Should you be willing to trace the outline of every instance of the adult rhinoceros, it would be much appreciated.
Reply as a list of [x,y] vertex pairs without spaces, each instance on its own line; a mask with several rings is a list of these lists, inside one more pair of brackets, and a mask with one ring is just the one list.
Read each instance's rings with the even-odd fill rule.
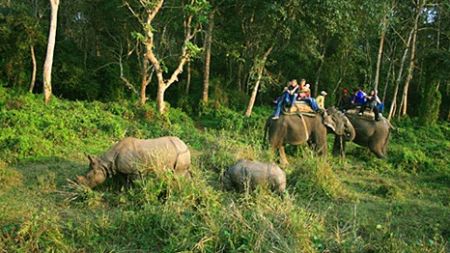
[[352,125],[345,115],[334,108],[327,109],[326,117],[319,113],[296,113],[288,115],[283,115],[278,119],[276,120],[269,118],[266,124],[265,134],[269,133],[268,137],[270,145],[274,150],[278,149],[280,154],[280,159],[282,164],[288,164],[284,148],[284,144],[299,145],[307,143],[311,144],[316,152],[320,155],[327,155],[327,134],[329,129],[338,136],[343,136],[347,141],[351,141],[355,136],[355,131]]
[[175,174],[188,175],[191,162],[191,158],[189,150],[185,143],[176,137],[164,137],[153,139],[142,140],[137,138],[127,137],[114,145],[105,153],[98,157],[88,156],[90,163],[90,167],[86,176],[77,176],[77,182],[92,188],[104,182],[107,177],[111,177],[117,174],[121,174],[125,175],[130,179],[134,179],[151,171],[164,170],[172,170]]

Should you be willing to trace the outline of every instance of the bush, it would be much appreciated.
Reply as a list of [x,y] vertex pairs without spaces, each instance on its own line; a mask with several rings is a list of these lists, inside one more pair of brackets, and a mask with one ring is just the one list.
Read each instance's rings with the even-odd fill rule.
[[326,160],[320,159],[312,159],[304,155],[300,162],[297,162],[293,167],[293,171],[287,176],[291,179],[287,181],[292,187],[294,192],[302,196],[303,199],[318,198],[327,198],[335,200],[338,199],[353,199],[354,195],[348,191],[333,171],[332,168]]

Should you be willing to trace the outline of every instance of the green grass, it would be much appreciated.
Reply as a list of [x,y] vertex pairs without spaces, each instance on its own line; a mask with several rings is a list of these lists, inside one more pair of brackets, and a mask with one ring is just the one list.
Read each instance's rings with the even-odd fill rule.
[[[287,148],[291,163],[286,169],[288,181],[287,193],[281,196],[259,188],[254,192],[240,193],[224,191],[221,182],[221,173],[239,158],[255,159],[265,161],[277,160],[275,156],[264,147],[262,139],[264,122],[271,108],[257,108],[252,118],[245,118],[238,112],[219,106],[201,109],[199,114],[190,116],[172,107],[166,117],[158,116],[152,103],[142,108],[129,101],[110,103],[69,102],[55,98],[49,106],[44,106],[40,97],[15,94],[0,88],[0,252],[118,252],[131,251],[154,252],[448,252],[450,232],[450,156],[450,127],[447,123],[425,128],[417,127],[418,122],[408,119],[396,123],[397,130],[392,133],[388,159],[378,160],[366,150],[350,143],[346,160],[330,157],[320,160],[307,149]],[[67,180],[86,172],[88,163],[85,154],[100,154],[115,142],[126,136],[150,138],[174,134],[189,144],[193,155],[192,180],[176,179],[170,174],[150,175],[129,189],[122,188],[118,182],[110,180],[94,190],[74,186]]]

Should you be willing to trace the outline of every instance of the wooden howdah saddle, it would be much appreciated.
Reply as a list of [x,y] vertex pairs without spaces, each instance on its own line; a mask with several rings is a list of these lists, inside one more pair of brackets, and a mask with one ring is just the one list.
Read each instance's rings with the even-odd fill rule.
[[359,117],[368,120],[375,120],[375,114],[370,108],[366,108],[366,109],[363,113],[363,115],[358,115],[360,110],[360,107],[356,107],[356,108],[345,111],[345,114],[348,116],[355,117]]
[[309,116],[314,116],[317,114],[316,113],[311,107],[308,102],[304,101],[296,101],[293,105],[289,107],[289,106],[283,108],[283,115],[300,115],[298,114]]

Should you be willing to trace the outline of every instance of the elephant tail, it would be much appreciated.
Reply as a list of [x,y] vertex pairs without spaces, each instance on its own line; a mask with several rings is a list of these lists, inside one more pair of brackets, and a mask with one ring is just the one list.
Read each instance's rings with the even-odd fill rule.
[[[389,128],[388,131],[388,132],[384,141],[383,148],[383,154],[386,155],[387,153],[387,146],[389,141],[390,133],[391,132]],[[394,129],[393,127],[392,129]]]
[[269,117],[266,122],[264,128],[263,146],[266,146],[267,142],[267,138],[268,138],[267,136],[269,128],[271,124],[271,117]]
[[390,121],[386,119],[389,129],[396,130],[396,128],[392,125]]

